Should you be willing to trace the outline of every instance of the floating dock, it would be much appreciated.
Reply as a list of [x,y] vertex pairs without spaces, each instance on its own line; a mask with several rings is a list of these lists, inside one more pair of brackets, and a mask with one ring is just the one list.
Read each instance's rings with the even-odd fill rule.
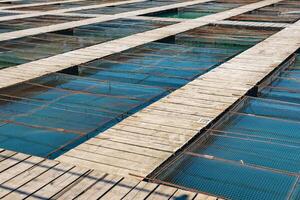
[[[0,108],[0,178],[0,198],[9,199],[166,199],[217,199],[236,198],[235,194],[216,192],[177,182],[161,175],[168,173],[179,156],[197,142],[234,108],[248,96],[258,96],[261,87],[270,83],[287,62],[289,65],[300,45],[300,2],[289,0],[189,0],[152,0],[100,1],[88,0],[42,1],[2,0],[0,4]],[[297,199],[300,173],[287,171],[295,180],[284,199]],[[200,154],[201,159],[215,160],[214,155]],[[243,168],[247,158],[238,160]],[[295,148],[299,148],[299,144],[293,144]]]

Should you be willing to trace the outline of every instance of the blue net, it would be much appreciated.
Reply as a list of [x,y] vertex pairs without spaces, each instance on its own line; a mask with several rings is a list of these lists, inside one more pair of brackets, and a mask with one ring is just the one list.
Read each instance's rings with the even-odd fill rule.
[[228,112],[227,118],[205,133],[205,138],[199,140],[193,144],[178,157],[174,159],[174,163],[158,172],[157,178],[175,184],[220,196],[231,199],[299,199],[300,189],[299,181],[300,171],[300,119],[299,115],[300,103],[299,79],[297,67],[299,63],[300,56],[296,55],[296,59],[294,63],[280,74],[271,84],[267,86],[259,93],[259,97],[245,97],[236,110]]
[[[0,122],[4,122],[0,129],[0,137],[4,136],[3,143],[0,139],[0,147],[44,157],[54,158],[87,139],[103,131],[127,117],[173,91],[179,88],[251,46],[266,37],[266,32],[261,35],[254,29],[242,29],[237,34],[235,28],[207,26],[175,36],[173,41],[152,42],[132,49],[81,65],[60,73],[55,73],[0,91]],[[147,21],[136,21],[136,29],[126,28],[133,24],[133,20],[119,20],[76,28],[69,37],[68,32],[44,35],[17,40],[23,45],[14,47],[14,51],[9,51],[10,55],[15,54],[24,59],[24,51],[28,54],[26,58],[35,59],[42,55],[49,54],[56,51],[56,44],[64,45],[65,50],[75,48],[99,41],[104,38],[125,35],[165,25]],[[231,35],[239,35],[239,40],[244,41],[244,45],[230,45],[230,38],[232,38],[232,42],[237,42],[234,37],[229,37],[225,42],[218,38],[225,36],[227,31]],[[19,141],[23,141],[23,146],[33,146],[37,144],[33,149],[22,147],[13,139],[9,139],[8,127],[12,130],[17,129],[10,137],[14,138],[21,137]],[[188,42],[187,36],[198,42],[192,43]],[[36,42],[40,45],[35,46],[27,41]],[[62,43],[65,38],[72,38],[70,44],[68,39]],[[49,40],[53,41],[53,46],[49,45]],[[40,135],[38,143],[34,139]],[[37,147],[45,143],[45,148]],[[24,50],[34,47],[30,52]],[[23,127],[25,132],[19,135]],[[88,34],[90,30],[99,30],[98,32],[92,31]],[[34,135],[30,134],[26,135],[31,130]],[[210,40],[204,40],[208,35]],[[275,32],[269,31],[269,35]],[[19,59],[13,59],[15,63]]]

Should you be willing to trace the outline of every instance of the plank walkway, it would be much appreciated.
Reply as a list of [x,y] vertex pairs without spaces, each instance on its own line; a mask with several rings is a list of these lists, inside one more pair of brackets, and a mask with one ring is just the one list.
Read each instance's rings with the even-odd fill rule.
[[175,91],[166,97],[154,103],[137,113],[125,119],[121,122],[104,132],[73,149],[56,159],[61,161],[81,165],[90,166],[96,169],[104,169],[109,172],[121,174],[124,176],[129,175],[145,177],[176,152],[202,129],[248,92],[254,86],[290,55],[300,47],[300,22],[297,22],[272,36],[225,63],[205,74],[181,88]]
[[125,199],[129,200],[134,199],[148,199],[160,200],[174,199],[172,200],[181,199],[190,200],[194,199],[199,200],[216,200],[216,197],[210,196],[163,185],[152,183],[137,179],[127,178],[120,176],[108,174],[101,171],[91,169],[58,162],[59,161],[49,160],[7,150],[0,149],[0,199],[12,199],[16,200],[23,199],[57,199],[61,200],[78,199],[87,199],[91,200],[100,198],[109,200],[112,199]]
[[[0,10],[10,9],[21,8],[37,6],[41,6],[57,4],[68,3],[83,1],[86,1],[84,0],[62,0],[58,1],[51,1],[47,2],[31,3],[16,5],[2,6],[1,5]],[[12,1],[1,1],[4,2],[14,2]]]
[[[51,32],[69,29],[81,26],[93,24],[108,21],[122,18],[132,16],[141,15],[149,13],[172,9],[180,7],[185,6],[212,1],[213,0],[192,0],[194,1],[189,1],[182,3],[171,4],[169,5],[151,8],[137,10],[135,11],[126,12],[113,15],[102,15],[99,17],[90,18],[77,21],[68,22],[57,24],[46,26],[15,31],[3,33],[0,33],[0,41],[3,41],[15,39],[27,36],[37,35],[38,34]],[[0,21],[5,20],[3,21],[7,21],[7,20],[10,16],[6,17],[4,17],[0,18]],[[129,2],[137,2],[141,0],[139,0],[132,0]]]
[[[227,25],[240,26],[259,27],[281,28],[285,28],[289,26],[291,24],[289,23],[280,23],[262,22],[253,22],[241,21],[223,20],[219,20],[221,21],[214,22],[214,24]],[[143,16],[134,16],[132,17],[125,17],[128,19],[147,20],[158,21],[177,22],[181,22],[186,21],[189,19],[170,18],[155,17]],[[62,13],[59,15],[64,16],[71,16],[66,13]],[[93,15],[94,14],[89,14],[86,16],[95,17],[97,16],[97,14]],[[76,15],[71,15],[74,16],[83,16],[78,14]]]
[[[125,0],[127,1],[122,1],[107,3],[100,3],[96,5],[79,6],[77,7],[60,9],[56,10],[52,10],[44,12],[36,11],[26,11],[8,10],[4,10],[4,9],[1,11],[12,13],[19,14],[17,15],[6,16],[0,17],[0,22],[3,21],[7,21],[11,20],[27,18],[31,17],[35,17],[47,15],[56,15],[61,13],[78,11],[83,10],[90,9],[101,8],[110,6],[114,6],[132,3],[136,3],[146,1],[144,0]],[[20,13],[24,13],[25,14],[20,14]]]
[[11,2],[17,2],[21,0],[0,0],[0,3]]
[[[37,35],[38,34],[51,32],[74,28],[76,27],[103,22],[117,19],[142,15],[154,12],[156,12],[187,6],[208,2],[213,0],[194,0],[181,3],[177,3],[158,7],[143,9],[127,12],[111,15],[100,15],[100,16],[82,20],[69,22],[34,28],[9,32],[0,33],[0,41],[3,41],[15,39],[27,36]],[[262,7],[276,3],[283,0],[266,0],[256,3],[250,4],[226,11],[219,13],[199,18],[204,19],[205,21],[206,17],[208,22],[212,22],[228,18],[227,15],[234,16]],[[78,10],[87,9],[82,7],[74,8],[64,9],[46,12],[42,12],[29,14],[21,15],[10,16],[0,17],[0,22],[14,19],[18,19],[26,17],[40,16],[42,15],[51,14],[61,13],[73,10]],[[102,7],[114,5],[119,5],[120,2],[116,3],[112,3],[100,5],[86,6],[90,8]],[[222,13],[226,16],[221,19],[214,20],[214,15],[215,17]],[[142,0],[131,0],[124,3],[130,3],[144,1]],[[187,20],[189,23],[194,22],[198,23],[198,20]],[[78,14],[73,16],[79,16]]]
[[279,23],[263,22],[255,22],[239,21],[223,20],[215,23],[215,24],[228,25],[241,26],[258,27],[262,27],[279,28],[285,28],[289,26],[291,24],[287,23]]
[[[263,22],[255,22],[239,21],[225,20],[222,20],[214,22],[214,24],[226,25],[239,26],[259,27],[266,28],[268,27],[273,28],[285,28],[292,24],[288,23],[281,23]],[[134,16],[132,17],[125,17],[128,19],[147,20],[158,21],[177,22],[181,22],[186,21],[189,19],[170,18],[155,17],[143,16]],[[61,13],[61,16],[72,16],[65,13]],[[89,15],[88,13],[88,16],[92,17],[92,16],[96,17],[98,15],[92,15],[94,14]],[[74,16],[81,16],[78,14],[76,15],[71,15]]]
[[[264,22],[260,22],[252,21],[254,22],[241,21],[225,20],[221,20],[213,23],[216,24],[225,25],[240,26],[259,27],[265,28],[263,27],[278,28],[284,28],[289,26],[290,25],[292,24],[288,23],[280,23]],[[132,16],[128,17],[123,17],[127,19],[142,20],[157,21],[174,22],[183,22],[188,20],[190,19],[170,18],[159,17],[143,16]],[[62,16],[66,16],[83,17],[99,17],[104,15],[98,14],[90,14],[72,13],[60,13],[56,15]]]
[[[266,0],[246,5],[226,11],[195,19],[179,21],[175,24],[126,37],[20,65],[0,70],[0,88],[8,87],[17,84],[42,76],[97,59],[205,25],[212,23],[235,25],[241,25],[284,28],[283,30],[265,40],[165,97],[119,123],[106,131],[71,150],[54,161],[0,149],[0,198],[7,199],[39,199],[43,198],[68,199],[76,198],[81,199],[144,199],[174,199],[187,196],[187,199],[217,199],[203,194],[198,194],[172,187],[146,182],[142,180],[170,157],[192,138],[245,94],[300,46],[300,21],[290,25],[284,24],[240,22],[227,21],[228,18],[275,3],[282,0]],[[195,0],[154,8],[144,9],[107,16],[102,15],[94,18],[43,27],[0,34],[1,41],[47,32],[66,29],[113,19],[137,17],[137,15],[206,2],[212,0]],[[41,13],[34,12],[23,15],[44,15],[48,12]],[[140,2],[144,0],[131,0],[116,3]],[[108,6],[112,3],[105,3],[97,6]],[[54,10],[63,15],[65,11]],[[0,21],[8,18],[0,17]]]
[[[0,84],[0,88],[6,87],[39,77],[44,75],[63,70],[64,69],[81,64],[129,49],[141,45],[167,37],[202,26],[222,20],[268,5],[281,1],[279,0],[267,0],[250,4],[222,12],[198,18],[189,20],[175,24],[152,30],[132,35],[122,38],[110,41],[84,48],[76,50],[50,57],[0,70],[0,76],[3,80]],[[0,35],[0,41],[14,38],[15,37],[4,38],[2,33]],[[72,24],[69,26],[60,26],[67,28],[73,27]],[[18,35],[14,36],[18,38]]]
[[[146,0],[127,0],[129,1],[124,1],[112,3],[106,3],[98,5],[79,6],[79,7],[70,8],[55,10],[43,12],[33,12],[29,11],[29,12],[30,13],[17,15],[0,17],[0,21],[6,21],[16,19],[24,18],[41,16],[46,15],[54,15],[62,13],[79,11],[83,10],[100,8],[109,6],[113,6],[131,3],[133,3],[142,2]],[[158,12],[164,10],[173,9],[186,6],[189,6],[201,3],[212,1],[213,0],[190,0],[192,1],[187,1],[178,3],[174,3],[174,2],[168,5],[138,10],[121,13],[116,14],[112,15],[105,15],[107,17],[111,17],[107,19],[105,17],[104,20],[111,20],[123,17],[141,15],[153,12]],[[86,23],[96,23],[101,22],[104,15],[101,15],[98,17],[94,18],[95,22],[91,22],[87,21]],[[79,22],[77,26],[82,26]],[[19,12],[15,12],[13,13],[17,13]],[[76,24],[72,24],[75,25],[76,28]]]

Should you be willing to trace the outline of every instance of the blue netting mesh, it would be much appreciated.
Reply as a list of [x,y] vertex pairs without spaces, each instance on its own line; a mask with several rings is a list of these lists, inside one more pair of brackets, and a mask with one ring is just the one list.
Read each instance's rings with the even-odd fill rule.
[[[0,136],[7,138],[7,127],[14,129],[38,129],[34,133],[41,133],[40,142],[44,143],[49,140],[51,148],[32,151],[25,148],[23,150],[9,142],[9,138],[0,143],[0,147],[10,149],[41,156],[57,156],[77,144],[112,126],[133,113],[157,100],[172,91],[184,85],[200,75],[212,69],[221,63],[259,41],[267,36],[264,32],[261,36],[256,29],[239,29],[224,27],[215,27],[207,26],[182,34],[186,35],[196,43],[191,45],[182,35],[177,35],[174,41],[168,42],[155,42],[144,45],[113,55],[81,65],[69,71],[48,75],[0,92],[0,120],[4,122],[4,126],[0,126]],[[17,58],[25,58],[35,59],[61,50],[56,44],[62,46],[67,50],[93,44],[100,41],[135,33],[166,25],[167,23],[122,19],[85,26],[74,29],[72,33],[66,32],[43,34],[37,36],[16,40],[14,45],[7,43],[3,45],[14,49],[8,55],[18,55]],[[36,142],[28,133],[27,146],[34,146]],[[221,38],[226,36],[225,31],[231,36],[223,43]],[[54,141],[47,138],[55,134],[56,144],[51,146]],[[243,40],[244,45],[231,45],[230,42],[236,43]],[[12,139],[19,135],[17,131],[15,135],[11,134]],[[240,35],[240,38],[232,37],[234,35]],[[130,28],[133,24],[135,25],[135,29]],[[205,40],[208,35],[211,40]],[[268,31],[269,35],[275,31]],[[68,139],[67,135],[73,136]]]
[[275,81],[261,91],[260,97],[248,97],[243,100],[237,110],[229,113],[227,118],[205,133],[206,135],[205,139],[194,144],[182,153],[181,157],[175,161],[173,165],[159,173],[158,178],[172,183],[192,188],[233,199],[299,199],[300,187],[298,179],[300,174],[300,119],[299,114],[300,110],[300,96],[298,72],[294,67],[298,65],[299,55],[295,63],[289,68],[279,75]]
[[209,193],[222,196],[230,199],[241,200],[265,199],[274,200],[280,200],[284,199],[291,188],[296,179],[295,177],[285,175],[243,166],[236,164],[229,163],[216,160],[212,160],[188,155],[184,155],[178,162],[179,164],[170,168],[159,176],[159,178],[172,183],[185,186],[185,187],[197,189]]

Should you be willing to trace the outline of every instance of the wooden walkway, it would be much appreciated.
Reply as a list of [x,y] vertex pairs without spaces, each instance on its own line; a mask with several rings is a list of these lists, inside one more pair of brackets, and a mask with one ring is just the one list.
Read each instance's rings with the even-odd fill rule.
[[[15,31],[4,33],[0,33],[0,41],[3,41],[15,39],[27,36],[37,35],[38,34],[51,32],[69,29],[81,26],[93,24],[108,21],[127,17],[141,15],[165,10],[177,8],[179,7],[186,6],[212,1],[213,0],[195,0],[191,1],[188,1],[188,2],[172,4],[164,6],[157,7],[137,10],[135,11],[126,12],[113,15],[102,15],[99,17],[90,18],[77,21],[68,22],[41,27],[33,28],[22,30]],[[7,21],[10,16],[6,17],[0,17],[0,21]],[[130,0],[131,3],[141,1],[139,0]],[[18,15],[16,16],[11,16],[11,18],[17,17],[18,17]],[[56,11],[52,11],[53,14]],[[129,3],[128,0],[127,3]],[[34,15],[36,14],[31,14]]]
[[300,40],[300,30],[299,21],[265,40],[225,63],[205,74],[181,88],[175,91],[168,96],[156,102],[139,112],[127,118],[110,129],[59,157],[58,160],[70,163],[91,166],[96,169],[104,169],[112,173],[118,173],[124,175],[131,175],[145,177],[171,156],[185,144],[201,130],[244,95],[254,86],[267,75],[291,54],[299,48]]
[[[63,13],[72,12],[91,9],[101,8],[110,6],[114,6],[132,3],[142,2],[146,0],[127,0],[129,1],[125,1],[110,3],[106,3],[98,5],[92,5],[69,8],[56,10],[43,12],[34,12],[30,11],[29,10],[27,14],[24,14],[9,16],[0,17],[0,21],[6,21],[10,20],[17,19],[47,15],[54,15]],[[109,18],[104,18],[104,20],[110,20],[119,18],[124,17],[142,15],[147,14],[153,12],[157,12],[165,10],[178,8],[180,7],[189,6],[201,3],[212,1],[213,0],[190,0],[192,1],[188,1],[179,3],[171,3],[168,5],[150,8],[142,9],[121,13],[120,13],[113,15],[104,15],[107,17],[111,17]],[[96,17],[95,16],[94,21],[90,22],[87,21],[88,24],[101,22],[104,16],[100,14],[100,17]],[[77,26],[81,26],[83,24],[79,23],[78,22]],[[76,27],[76,24],[74,24],[74,27]],[[12,12],[15,13],[19,13],[17,12]]]
[[[1,5],[0,10],[11,9],[21,8],[37,6],[41,6],[57,4],[68,3],[84,1],[86,0],[63,0],[59,1],[51,1],[47,2],[31,3],[16,5],[2,6]],[[3,2],[15,2],[10,0],[8,1],[0,1]]]
[[214,23],[217,24],[226,25],[241,26],[258,27],[262,27],[279,28],[285,28],[289,26],[291,24],[287,23],[278,23],[262,22],[255,22],[239,21],[224,20]]
[[[123,1],[108,3],[100,3],[96,5],[81,6],[72,8],[68,8],[55,10],[45,11],[47,12],[31,11],[21,11],[7,10],[3,10],[3,11],[11,13],[15,13],[19,15],[15,15],[0,17],[0,22],[3,21],[13,20],[17,19],[21,19],[25,18],[42,16],[47,15],[55,15],[68,12],[81,11],[79,10],[93,9],[106,7],[110,6],[114,6],[132,3],[136,3],[146,1],[144,0],[126,0],[128,1]],[[64,3],[67,3],[67,1],[64,1]],[[25,14],[20,14],[20,13],[24,13]],[[1,6],[0,8],[1,10]]]
[[[188,20],[175,24],[152,30],[128,36],[123,38],[76,50],[39,60],[0,70],[0,76],[3,80],[0,84],[0,88],[6,87],[29,80],[74,66],[81,64],[129,49],[141,45],[167,37],[202,26],[229,18],[233,16],[275,3],[281,0],[266,0],[256,3],[250,4],[219,13],[206,16],[195,19]],[[1,41],[20,37],[17,35],[13,35],[5,36],[6,33],[0,35],[0,41]],[[58,29],[68,28],[76,26],[71,23],[69,26],[55,25],[56,26],[61,26],[60,28],[56,27]],[[23,31],[25,32],[29,29]],[[95,18],[90,20],[97,19]],[[52,32],[53,28],[51,28]]]
[[120,176],[108,174],[101,171],[91,169],[58,162],[59,161],[48,160],[38,157],[31,156],[6,150],[0,149],[0,199],[18,200],[21,199],[64,199],[68,200],[73,199],[87,199],[91,200],[100,198],[109,200],[114,199],[147,199],[160,200],[167,199],[204,200],[215,200],[218,198],[202,194],[196,193],[167,186],[143,181],[138,179],[130,178],[125,178]]
[[[252,88],[258,82],[267,75],[300,46],[300,21],[290,25],[284,24],[227,21],[228,18],[279,2],[282,0],[266,0],[191,20],[172,20],[178,23],[111,41],[38,60],[0,70],[0,88],[4,88],[71,67],[97,59],[205,25],[212,23],[219,24],[268,27],[285,28],[279,32],[211,71],[119,123],[106,131],[71,150],[58,158],[54,161],[0,149],[0,198],[9,199],[20,199],[24,198],[35,199],[47,198],[64,199],[95,199],[99,198],[108,199],[174,199],[185,196],[189,199],[217,199],[202,194],[198,194],[171,187],[146,182],[142,180],[169,158],[184,145]],[[37,34],[72,28],[84,25],[122,18],[139,18],[138,15],[207,2],[212,0],[196,0],[111,15],[100,15],[93,18],[42,27],[23,30],[0,34],[0,41],[4,41]],[[131,0],[126,1],[43,12],[34,12],[11,16],[0,17],[0,21],[11,20],[25,17],[46,15],[50,13],[63,15],[67,12],[144,1],[142,0]],[[71,0],[63,2],[74,2],[80,0]]]
[[[259,27],[263,27],[278,28],[285,28],[289,26],[291,24],[287,23],[280,23],[262,22],[255,22],[239,21],[225,20],[222,20],[214,22],[214,24],[226,25],[239,26]],[[125,17],[128,19],[147,20],[158,21],[177,22],[180,22],[187,21],[187,19],[169,18],[156,17],[140,16],[134,16],[132,17]],[[69,16],[65,14],[67,13],[61,13],[62,16]],[[96,15],[88,15],[91,16],[98,16]],[[78,16],[80,15],[75,15]]]

